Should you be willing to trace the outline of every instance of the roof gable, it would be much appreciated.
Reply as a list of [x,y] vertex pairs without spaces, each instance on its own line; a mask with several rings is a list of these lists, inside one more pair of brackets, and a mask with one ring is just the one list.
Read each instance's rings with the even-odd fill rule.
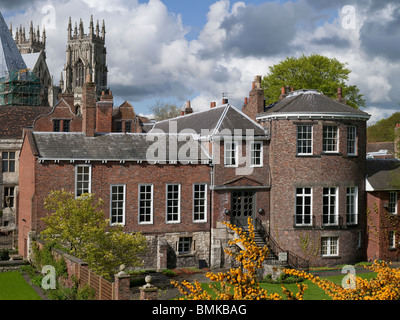
[[157,132],[174,133],[191,132],[200,136],[221,135],[233,135],[236,130],[240,130],[240,135],[245,135],[247,130],[252,130],[253,134],[259,136],[264,136],[265,134],[264,129],[259,124],[255,122],[242,112],[228,104],[217,107],[211,108],[205,111],[198,112],[174,118],[158,122],[156,122],[153,128],[150,132]]

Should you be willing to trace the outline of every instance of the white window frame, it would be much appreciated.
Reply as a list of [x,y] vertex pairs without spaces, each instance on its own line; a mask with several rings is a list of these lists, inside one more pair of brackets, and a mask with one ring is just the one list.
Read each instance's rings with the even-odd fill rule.
[[[229,140],[225,140],[224,143],[224,163],[225,167],[238,167],[238,149],[239,151],[238,145],[238,141]],[[232,154],[227,153],[234,153],[232,157]]]
[[397,201],[398,203],[398,198],[397,191],[390,191],[389,194],[388,209],[388,213],[391,214],[397,214],[398,210]]
[[[326,187],[328,188],[323,188],[323,221],[322,221],[324,226],[334,225],[338,225],[338,188],[336,187]],[[332,203],[332,199],[334,199],[334,212],[331,212]],[[324,214],[324,211],[325,207],[328,207],[328,215]],[[328,203],[326,206],[324,203],[324,199],[326,198],[328,199]],[[328,222],[324,222],[324,218],[327,216],[328,218]],[[330,222],[333,215],[334,221]],[[328,193],[324,193],[326,189],[328,189]],[[335,189],[334,193],[333,194],[331,189]]]
[[[251,141],[250,146],[250,166],[253,167],[262,167],[263,165],[263,142],[261,141]],[[254,147],[256,145],[260,145],[259,150],[255,150]],[[259,164],[255,164],[256,161],[254,160],[259,160]],[[259,151],[259,156],[257,157],[255,156],[257,151],[257,154]]]
[[[310,187],[304,187],[306,188],[295,188],[295,219],[294,221],[296,226],[311,226],[313,223],[313,189]],[[306,209],[305,200],[306,198],[310,198],[310,221],[311,222],[307,223],[304,222],[305,218],[305,207]],[[297,200],[300,196],[301,200],[302,198],[301,211],[302,222],[300,223],[297,222],[297,216],[299,216],[299,214],[297,214],[297,208],[300,206],[297,204]],[[306,193],[304,189],[310,189],[310,193]],[[301,193],[296,192],[299,190],[301,189]]]
[[349,225],[357,225],[358,223],[358,187],[356,186],[346,187],[346,223]]
[[[87,193],[91,193],[91,182],[92,170],[92,166],[87,164],[83,165],[80,164],[75,166],[75,196],[78,197],[82,194]],[[88,188],[87,192],[81,192],[79,195],[78,189],[85,189],[82,187],[78,188],[78,183],[83,183],[83,181],[78,180],[78,176],[82,174],[78,173],[79,168],[89,168],[89,172],[88,173],[89,177],[88,182]]]
[[[153,184],[139,184],[138,187],[138,224],[153,224],[153,213],[154,195],[154,188]],[[146,199],[142,199],[141,196],[142,196],[141,187],[151,187],[150,196],[151,194],[150,205],[150,220],[148,221],[141,221],[141,201],[149,201]]]
[[331,236],[333,237],[322,237],[321,240],[321,255],[324,257],[334,257],[339,256],[339,237],[335,236]]
[[[339,127],[336,125],[324,125],[323,128],[323,152],[326,153],[338,153],[339,151]],[[335,148],[331,150],[330,151],[331,147]]]
[[[312,155],[313,153],[313,126],[311,125],[298,125],[297,128],[297,155]],[[307,149],[310,148],[310,152],[303,152],[304,149]],[[311,135],[311,137],[310,138],[306,137],[305,139],[304,135],[305,136]],[[305,131],[304,128],[308,128]],[[299,129],[302,128],[302,130]]]
[[[125,225],[125,220],[126,200],[126,185],[124,184],[111,184],[110,187],[110,224],[113,225]],[[121,187],[123,188],[122,195],[123,195],[122,204],[122,208],[117,207],[117,211],[118,209],[122,209],[122,221],[120,222],[112,222],[113,214],[113,204],[115,203],[119,203],[122,201],[118,199],[117,200],[113,200],[113,189],[114,187],[118,188]],[[120,216],[118,215],[118,213],[116,217]],[[117,192],[118,196],[119,192]]]
[[354,156],[356,156],[358,151],[357,148],[357,127],[355,126],[348,126],[347,129],[347,155]]
[[[170,224],[171,223],[180,223],[181,221],[181,185],[177,183],[169,183],[171,184],[166,184],[166,198],[165,209],[166,214],[165,219],[166,219],[166,223]],[[169,196],[170,193],[168,189],[171,186],[175,186],[179,187],[177,192],[178,198],[176,199],[170,199]],[[175,213],[168,213],[168,206],[169,208],[168,202],[170,201],[177,201],[177,205],[173,205],[173,207],[177,208],[177,212]],[[168,217],[168,215],[177,215],[177,219],[171,220]]]
[[[207,222],[207,193],[208,187],[206,183],[196,183],[194,184],[193,185],[193,222],[196,223],[203,222]],[[196,219],[195,217],[196,211],[195,213],[196,204],[196,200],[201,201],[205,204],[203,204],[204,208],[204,212],[203,213],[199,213],[197,212],[198,215],[203,215],[203,219]],[[196,198],[196,192],[195,188],[196,186],[200,186],[204,187],[204,198]],[[202,204],[197,205],[200,207],[201,205]],[[201,191],[196,191],[199,192],[203,192]]]
[[392,230],[390,230],[389,233],[389,249],[395,249],[396,247],[396,232]]

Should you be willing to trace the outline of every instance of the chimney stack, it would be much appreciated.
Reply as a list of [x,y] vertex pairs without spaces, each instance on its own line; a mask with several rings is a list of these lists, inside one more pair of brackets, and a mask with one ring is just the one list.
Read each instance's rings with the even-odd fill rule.
[[262,78],[260,75],[256,75],[253,82],[252,83],[252,90],[251,90],[248,98],[245,98],[245,103],[242,109],[243,112],[248,116],[255,121],[257,114],[264,112],[265,100],[263,87],[262,89]]
[[227,98],[223,98],[222,101],[223,106],[224,104],[228,104],[228,99]]
[[187,101],[187,105],[184,111],[185,114],[189,114],[193,113],[193,108],[192,110],[190,101]]
[[89,73],[86,77],[86,81],[83,87],[82,98],[83,106],[82,110],[83,120],[83,126],[82,128],[84,133],[89,137],[94,137],[95,132],[96,120],[96,98],[95,100],[96,92],[96,85],[92,82],[92,78]]
[[346,104],[347,104],[347,99],[343,97],[342,88],[343,87],[338,87],[337,94],[336,102],[337,101],[341,103]]
[[111,91],[103,91],[99,102],[96,103],[96,133],[108,133],[112,132],[112,122],[113,100],[113,96]]

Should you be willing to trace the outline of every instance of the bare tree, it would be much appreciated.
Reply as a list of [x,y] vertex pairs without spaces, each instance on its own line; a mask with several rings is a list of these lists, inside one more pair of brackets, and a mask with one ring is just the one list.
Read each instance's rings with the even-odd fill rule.
[[177,117],[181,114],[181,112],[178,107],[174,104],[167,103],[163,101],[157,100],[153,105],[149,107],[150,110],[153,114],[156,121],[159,121]]

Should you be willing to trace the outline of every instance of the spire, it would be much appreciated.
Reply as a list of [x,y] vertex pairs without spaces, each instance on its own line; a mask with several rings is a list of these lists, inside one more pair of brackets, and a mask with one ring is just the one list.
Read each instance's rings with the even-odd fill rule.
[[27,68],[19,50],[18,49],[10,31],[5,22],[3,17],[0,12],[0,77],[5,77],[8,73],[13,72]]
[[106,34],[105,27],[105,22],[103,18],[102,29],[102,38],[105,39],[105,32]]
[[84,28],[82,19],[80,19],[79,32],[80,38],[83,38],[84,34]]
[[74,35],[75,36],[77,36],[78,32],[77,31],[77,22],[75,22]]
[[67,27],[68,35],[68,39],[70,40],[72,36],[72,28],[71,17],[69,17],[68,28]]
[[94,30],[93,19],[93,15],[91,15],[90,25],[89,27],[90,35],[94,35]]
[[99,22],[97,19],[96,30],[96,36],[99,37],[99,31],[100,33],[99,28]]
[[47,43],[46,42],[46,33],[45,26],[43,26],[42,39],[43,44]]
[[33,25],[33,21],[31,21],[29,33],[29,39],[30,41],[34,41],[34,34]]

